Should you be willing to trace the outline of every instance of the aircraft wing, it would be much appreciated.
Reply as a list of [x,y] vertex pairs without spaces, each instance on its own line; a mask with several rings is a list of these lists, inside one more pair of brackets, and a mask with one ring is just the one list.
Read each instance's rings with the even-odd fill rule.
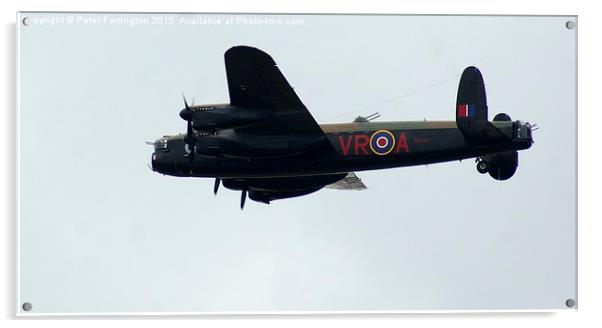
[[287,81],[272,58],[266,53],[258,49],[246,46],[235,46],[226,51],[225,56],[226,71],[231,105],[235,106],[265,109],[274,111],[274,115],[266,121],[250,126],[236,129],[244,133],[258,133],[270,135],[286,134],[293,135],[305,134],[310,135],[323,135],[322,130]]
[[364,184],[359,177],[357,177],[355,173],[351,172],[344,177],[340,180],[336,182],[326,186],[326,188],[332,189],[345,190],[363,190],[368,188]]

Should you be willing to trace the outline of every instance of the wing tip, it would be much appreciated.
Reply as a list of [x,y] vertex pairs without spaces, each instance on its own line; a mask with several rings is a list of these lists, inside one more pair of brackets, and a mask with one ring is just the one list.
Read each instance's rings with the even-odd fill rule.
[[230,48],[225,52],[224,56],[226,61],[235,60],[238,58],[244,59],[244,61],[257,61],[264,62],[271,65],[276,65],[276,64],[272,57],[264,51],[258,48],[253,47],[245,45],[238,45]]

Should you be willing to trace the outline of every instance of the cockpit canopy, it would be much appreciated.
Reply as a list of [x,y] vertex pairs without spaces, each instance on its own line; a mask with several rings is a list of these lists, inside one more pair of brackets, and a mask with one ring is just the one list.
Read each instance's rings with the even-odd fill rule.
[[156,140],[154,144],[154,150],[156,151],[161,150],[165,150],[168,148],[167,141],[168,143],[168,138],[169,137],[165,136],[161,138]]

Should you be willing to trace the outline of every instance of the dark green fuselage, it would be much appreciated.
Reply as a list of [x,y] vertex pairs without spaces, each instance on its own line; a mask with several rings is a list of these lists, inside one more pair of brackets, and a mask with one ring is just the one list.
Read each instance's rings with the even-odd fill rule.
[[[236,149],[236,153],[218,149],[211,155],[196,155],[192,161],[185,149],[185,134],[165,137],[167,148],[156,147],[153,157],[153,170],[169,175],[188,177],[246,178],[257,177],[288,177],[340,173],[446,162],[529,148],[532,143],[531,135],[518,135],[517,122],[492,122],[502,133],[508,136],[508,140],[496,142],[468,142],[456,125],[456,121],[418,121],[416,122],[366,122],[339,124],[324,124],[320,126],[324,133],[322,136],[284,136],[285,143],[278,143],[278,136],[256,136],[237,133],[233,130],[208,137],[210,144],[223,144]],[[253,153],[255,149],[269,149],[272,145],[275,153],[266,153],[263,157],[247,156],[246,153]],[[283,147],[291,151],[278,153],[278,147]],[[296,153],[295,146],[304,150]]]

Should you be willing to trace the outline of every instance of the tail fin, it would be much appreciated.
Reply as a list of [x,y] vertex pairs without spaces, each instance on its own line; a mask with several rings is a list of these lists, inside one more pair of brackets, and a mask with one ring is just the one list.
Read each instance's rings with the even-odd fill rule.
[[457,97],[456,110],[456,122],[458,127],[464,135],[467,140],[472,139],[483,132],[487,128],[488,122],[488,112],[485,88],[483,78],[478,68],[471,66],[464,70],[460,80]]

